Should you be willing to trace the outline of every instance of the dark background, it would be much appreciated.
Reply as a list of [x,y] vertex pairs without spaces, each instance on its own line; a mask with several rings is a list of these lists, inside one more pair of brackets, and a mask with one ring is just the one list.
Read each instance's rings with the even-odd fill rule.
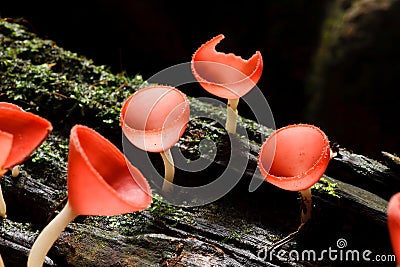
[[[328,11],[328,0],[276,1],[244,1],[240,2],[204,1],[131,1],[125,0],[73,1],[49,1],[3,1],[0,5],[0,16],[15,18],[22,17],[26,19],[32,30],[42,37],[54,40],[59,46],[90,58],[98,65],[107,65],[114,73],[125,72],[129,75],[141,74],[145,80],[163,69],[180,63],[189,62],[194,51],[204,42],[221,33],[226,36],[216,48],[222,52],[231,52],[246,58],[250,57],[257,49],[263,56],[264,66],[263,73],[258,85],[267,99],[272,110],[277,128],[294,123],[311,123],[322,127],[332,142],[336,141],[355,152],[378,158],[382,149],[394,154],[399,146],[389,145],[380,147],[374,146],[367,142],[357,142],[357,133],[349,129],[345,134],[335,130],[337,123],[330,127],[330,122],[306,114],[314,93],[307,89],[308,80],[313,66],[313,60],[321,40],[321,26]],[[209,95],[200,88],[192,87],[192,91],[184,91],[191,96]],[[240,103],[239,114],[252,119],[252,114]],[[345,136],[356,136],[350,139]]]

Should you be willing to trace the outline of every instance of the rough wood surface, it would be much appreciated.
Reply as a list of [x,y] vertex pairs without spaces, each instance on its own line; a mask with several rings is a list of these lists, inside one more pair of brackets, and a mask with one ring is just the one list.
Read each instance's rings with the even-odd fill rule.
[[[254,176],[261,180],[256,161],[261,142],[273,130],[242,118],[239,124],[247,130],[248,138],[236,138],[235,144],[238,154],[248,160],[247,168],[238,184],[227,194],[213,203],[196,207],[177,207],[166,204],[156,193],[151,207],[142,212],[111,217],[80,216],[65,229],[49,252],[46,266],[331,266],[356,265],[354,261],[333,261],[327,257],[320,259],[289,260],[292,251],[314,250],[318,252],[329,248],[338,249],[337,240],[346,240],[348,249],[373,252],[371,256],[392,254],[386,223],[386,208],[388,198],[395,192],[400,191],[399,172],[393,165],[380,162],[350,152],[343,148],[339,149],[337,157],[332,160],[324,177],[313,188],[314,211],[312,219],[294,239],[264,258],[265,249],[297,229],[300,217],[299,196],[297,192],[285,192],[265,182],[253,192],[248,191],[250,181]],[[144,82],[138,77],[114,76],[103,67],[95,66],[88,60],[60,48],[50,41],[40,39],[17,24],[0,21],[0,43],[5,52],[0,54],[1,101],[10,101],[50,119],[55,126],[55,130],[38,150],[21,167],[21,174],[15,178],[8,173],[0,180],[8,209],[8,219],[1,219],[0,252],[7,266],[24,266],[31,246],[38,234],[63,206],[67,197],[66,182],[66,161],[69,127],[76,123],[86,124],[96,129],[119,146],[122,142],[117,116],[123,100]],[[217,154],[210,167],[198,173],[191,173],[189,178],[186,172],[177,171],[176,178],[177,183],[195,184],[199,181],[206,183],[216,174],[225,170],[231,142],[225,131],[200,117],[191,119],[183,137],[175,147],[191,160],[197,158],[199,153],[198,139],[209,137],[217,144]],[[224,108],[216,107],[191,99],[191,108],[208,117],[225,115]],[[162,171],[162,159],[156,155],[151,155],[152,163]],[[360,266],[376,266],[370,262],[359,260]],[[379,265],[395,266],[393,261]],[[249,151],[240,155],[239,151]]]

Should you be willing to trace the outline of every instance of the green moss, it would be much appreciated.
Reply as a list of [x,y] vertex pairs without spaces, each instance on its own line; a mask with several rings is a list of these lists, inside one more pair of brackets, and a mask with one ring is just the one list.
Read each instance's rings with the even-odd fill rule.
[[216,146],[222,143],[226,134],[222,128],[218,126],[216,122],[206,118],[198,118],[195,120],[190,120],[186,130],[181,138],[179,142],[179,147],[182,149],[183,153],[188,160],[195,160],[202,156],[209,155],[212,151],[214,146],[207,147],[207,143],[202,142],[202,146],[200,149],[200,142],[204,140],[209,140]]
[[117,232],[122,235],[129,236],[146,233],[153,225],[154,221],[161,221],[165,224],[175,227],[179,223],[192,224],[196,223],[192,217],[192,213],[187,213],[180,207],[173,206],[162,200],[162,197],[156,194],[153,194],[153,200],[151,205],[146,210],[122,215],[112,216],[88,216],[84,219],[84,223],[108,231]]
[[55,128],[67,134],[72,126],[78,123],[85,124],[99,130],[101,125],[109,125],[108,129],[102,129],[103,133],[111,136],[119,131],[119,117],[120,109],[124,101],[144,83],[140,74],[130,78],[123,73],[114,75],[106,66],[95,66],[91,60],[61,48],[53,41],[40,39],[21,25],[0,20],[0,69],[1,89],[0,100],[12,102],[21,106],[25,109],[46,117],[54,124]]
[[29,159],[28,159],[23,163],[22,168],[29,173],[35,173],[36,179],[40,179],[40,182],[49,185],[51,185],[55,188],[61,189],[65,189],[66,185],[67,162],[68,156],[68,140],[52,132],[43,142],[34,152]]
[[66,139],[55,135],[51,134],[38,148],[31,157],[30,161],[34,163],[54,163],[56,162],[65,167],[66,166],[66,162],[68,155],[68,144]]
[[234,230],[235,231],[230,231],[232,232],[221,241],[222,243],[226,243],[230,241],[231,240],[240,240],[242,238],[240,234],[239,235],[240,231],[239,232]]
[[164,201],[161,196],[157,194],[153,194],[153,200],[152,205],[147,209],[155,218],[163,221],[173,226],[175,226],[181,222],[188,224],[194,224],[195,222],[192,217],[192,213],[185,212],[183,208],[172,205]]
[[337,189],[337,184],[335,183],[330,182],[329,180],[323,177],[312,187],[314,189],[321,190],[325,192],[329,195],[333,196],[337,198],[341,198],[340,197],[335,191],[336,187]]
[[35,238],[34,234],[37,234],[37,230],[36,232],[33,231],[32,226],[31,224],[27,223],[21,223],[15,222],[8,220],[3,220],[1,224],[1,228],[0,235],[2,237],[6,240],[11,240],[17,236],[21,235],[21,233],[28,235],[26,236],[30,236],[33,238]]
[[[200,101],[195,98],[188,97],[190,102],[192,117],[196,117],[196,120],[205,121],[205,127],[211,121],[218,121],[226,119],[226,106],[217,106],[207,103]],[[237,121],[238,129],[244,129],[246,133],[236,133],[242,136],[247,135],[247,139],[257,144],[262,144],[266,136],[268,136],[272,133],[273,129],[272,129],[260,124],[253,120],[247,119],[241,116],[239,116]],[[224,126],[219,124],[220,133],[225,131],[223,130]]]
[[85,224],[91,225],[97,228],[118,233],[125,236],[130,236],[146,232],[151,223],[148,218],[145,217],[141,211],[127,214],[112,216],[87,216],[84,221]]

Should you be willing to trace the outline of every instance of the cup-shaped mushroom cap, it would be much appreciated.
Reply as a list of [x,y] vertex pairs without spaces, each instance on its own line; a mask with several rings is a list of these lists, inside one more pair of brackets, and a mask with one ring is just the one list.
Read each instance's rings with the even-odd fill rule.
[[256,84],[260,79],[263,67],[263,62],[261,54],[258,50],[247,60],[244,59],[232,53],[217,52],[215,48],[218,43],[224,38],[224,35],[220,34],[202,45],[194,54],[192,58],[191,65],[192,72],[194,76],[204,89],[210,93],[219,97],[227,99],[236,99],[241,97],[248,93]]
[[146,209],[151,203],[152,198],[149,185],[143,175],[136,167],[132,166],[123,154],[108,140],[92,129],[81,125],[76,125],[71,129],[68,162],[68,196],[71,206],[78,214],[85,215],[91,215],[108,216],[128,213]]
[[13,135],[6,132],[4,132],[0,131],[0,179],[7,171],[7,169],[3,169],[2,165],[3,166],[7,159],[12,147]]
[[269,136],[262,146],[258,158],[258,162],[259,168],[266,181],[280,188],[291,191],[299,191],[309,188],[321,178],[326,169],[330,159],[330,150],[329,141],[325,133],[316,126],[305,124],[294,124],[279,129]]
[[23,111],[23,109],[17,105],[12,103],[6,102],[0,102],[0,108],[9,108],[21,111]]
[[5,132],[12,135],[12,146],[5,161],[1,164],[0,168],[5,169],[9,169],[21,163],[28,158],[39,145],[45,140],[52,130],[52,126],[49,121],[39,116],[32,113],[23,111],[21,108],[11,103],[1,102],[0,105],[0,131]]
[[140,149],[151,152],[162,152],[167,150],[173,146],[179,140],[187,126],[189,120],[190,112],[189,102],[185,94],[173,87],[169,86],[149,86],[136,92],[126,100],[122,107],[120,121],[123,132],[131,143]]
[[387,210],[388,228],[393,251],[395,255],[397,263],[400,264],[400,192],[395,194],[389,199]]

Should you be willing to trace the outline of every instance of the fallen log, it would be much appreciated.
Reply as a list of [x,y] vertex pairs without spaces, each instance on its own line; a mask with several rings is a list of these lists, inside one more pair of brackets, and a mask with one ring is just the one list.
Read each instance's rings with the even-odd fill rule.
[[[204,160],[210,165],[197,173],[177,169],[175,183],[186,186],[209,184],[229,167],[231,174],[241,178],[229,192],[212,202],[197,206],[175,206],[167,203],[156,192],[151,206],[145,211],[110,217],[80,216],[65,229],[49,252],[45,265],[50,266],[302,266],[336,265],[338,258],[321,257],[322,251],[332,248],[338,251],[347,249],[361,251],[370,250],[373,256],[392,254],[386,223],[386,209],[388,197],[400,189],[397,182],[400,178],[398,169],[340,148],[337,156],[332,160],[324,177],[313,187],[314,207],[312,220],[291,241],[272,251],[274,244],[298,228],[300,220],[300,206],[297,192],[286,192],[263,181],[252,193],[248,190],[252,180],[263,180],[257,169],[257,155],[262,141],[274,130],[241,117],[238,125],[247,131],[241,136],[228,135],[222,126],[209,120],[216,117],[224,119],[225,109],[190,98],[193,116],[183,136],[174,148],[189,161]],[[4,53],[0,54],[1,101],[9,101],[49,119],[55,125],[52,134],[21,167],[21,173],[17,178],[6,173],[0,181],[8,208],[8,219],[1,219],[0,251],[6,266],[25,266],[30,248],[38,234],[63,206],[67,196],[66,178],[69,130],[76,123],[85,124],[97,130],[120,147],[123,140],[118,120],[119,109],[126,97],[145,84],[140,76],[130,77],[115,75],[102,66],[96,66],[88,60],[61,48],[51,41],[38,38],[21,25],[1,20],[0,25],[0,44]],[[156,171],[150,171],[143,166],[143,171],[150,177],[162,172],[163,166],[160,156],[137,151],[150,159],[136,164],[152,164]],[[245,160],[245,169],[228,165],[232,156]],[[211,150],[203,150],[200,140],[208,140],[215,145]],[[305,251],[316,253],[316,257],[292,257]],[[338,263],[352,264],[356,259],[343,259]],[[367,259],[361,259],[362,264],[368,265]],[[124,150],[135,149],[125,145]],[[346,241],[343,247],[338,241]]]

